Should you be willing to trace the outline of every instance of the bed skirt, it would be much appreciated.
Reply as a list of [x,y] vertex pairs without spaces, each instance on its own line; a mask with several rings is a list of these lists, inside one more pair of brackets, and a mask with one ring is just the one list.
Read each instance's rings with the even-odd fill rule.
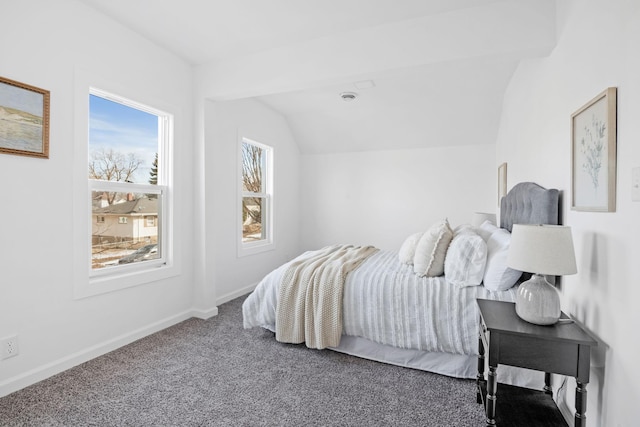
[[[331,350],[374,361],[409,368],[427,371],[452,377],[467,379],[475,379],[477,375],[477,356],[473,356],[415,350],[409,349],[402,349],[375,343],[363,338],[343,335],[339,346],[330,348]],[[497,370],[498,382],[542,391],[544,384],[544,373],[532,370],[504,365],[500,365]],[[485,376],[488,371],[488,366],[485,366]]]

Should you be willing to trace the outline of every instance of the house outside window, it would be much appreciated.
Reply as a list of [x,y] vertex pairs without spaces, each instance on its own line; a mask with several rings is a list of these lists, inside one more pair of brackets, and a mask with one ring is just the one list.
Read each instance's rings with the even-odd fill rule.
[[273,148],[247,138],[241,138],[240,145],[241,156],[240,169],[240,198],[241,212],[239,216],[240,243],[238,252],[240,256],[272,249],[273,245],[273,196],[272,192],[273,158]]
[[91,199],[91,276],[103,276],[130,270],[156,266],[166,264],[170,242],[166,231],[169,219],[167,205],[169,190],[167,156],[172,117],[165,113],[127,99],[93,88],[89,97],[89,145],[88,174]]

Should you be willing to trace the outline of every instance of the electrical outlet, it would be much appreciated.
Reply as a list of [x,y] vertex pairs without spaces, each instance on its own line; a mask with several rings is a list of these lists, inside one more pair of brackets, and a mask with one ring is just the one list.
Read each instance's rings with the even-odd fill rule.
[[11,357],[17,356],[19,353],[18,338],[17,334],[3,339],[0,342],[1,360],[7,359]]

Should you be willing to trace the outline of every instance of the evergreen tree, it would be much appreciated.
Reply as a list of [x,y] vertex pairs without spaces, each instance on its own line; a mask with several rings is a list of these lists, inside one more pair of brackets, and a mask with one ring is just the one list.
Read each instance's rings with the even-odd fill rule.
[[155,156],[150,172],[149,184],[157,185],[157,181],[158,163],[158,155],[156,152]]

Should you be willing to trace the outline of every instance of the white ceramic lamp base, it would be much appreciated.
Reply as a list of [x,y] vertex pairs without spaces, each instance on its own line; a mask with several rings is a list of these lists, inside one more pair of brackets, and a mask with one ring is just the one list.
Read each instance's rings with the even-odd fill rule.
[[520,318],[528,322],[539,325],[551,325],[557,322],[561,313],[559,296],[557,290],[542,275],[534,274],[531,279],[521,284],[516,297],[516,312]]

